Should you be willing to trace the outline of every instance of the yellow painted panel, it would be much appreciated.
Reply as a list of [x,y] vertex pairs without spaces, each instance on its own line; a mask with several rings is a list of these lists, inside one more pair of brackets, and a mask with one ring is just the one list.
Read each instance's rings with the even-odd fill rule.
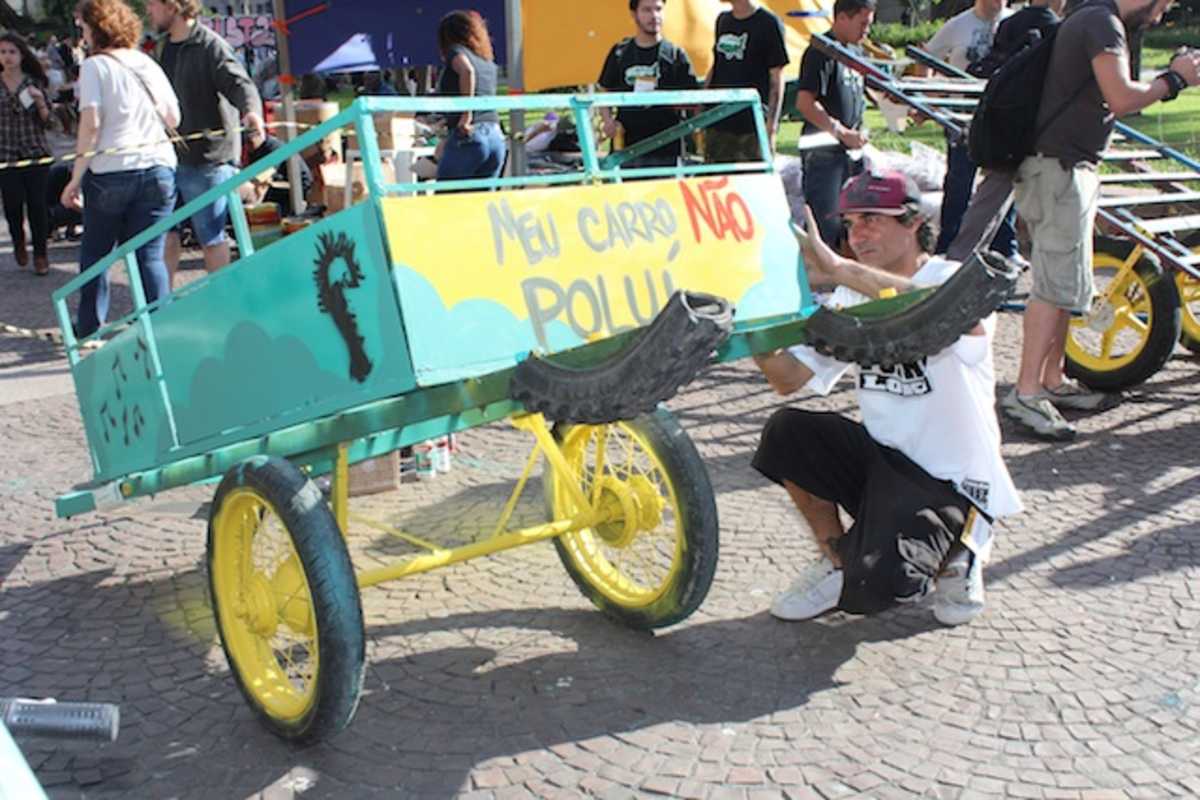
[[777,175],[747,174],[496,192],[449,193],[431,196],[383,198],[383,216],[406,330],[419,383],[483,373],[513,364],[530,351],[554,352],[650,323],[674,289],[708,292],[738,303],[740,320],[798,310],[797,247],[788,229],[789,210]]
[[[612,45],[635,32],[627,6],[622,0],[593,0],[565,3],[560,0],[523,0],[522,14],[525,48],[525,88],[532,91],[555,87],[583,85],[597,81],[605,58]],[[700,78],[704,78],[711,65],[715,22],[719,13],[729,9],[729,4],[714,0],[672,0],[666,4],[665,37],[686,50]],[[787,16],[792,11],[832,13],[832,0],[766,0],[763,4],[784,22],[788,49],[791,61],[787,69],[789,78],[798,72],[800,59],[812,32],[826,32],[830,22],[823,18]]]

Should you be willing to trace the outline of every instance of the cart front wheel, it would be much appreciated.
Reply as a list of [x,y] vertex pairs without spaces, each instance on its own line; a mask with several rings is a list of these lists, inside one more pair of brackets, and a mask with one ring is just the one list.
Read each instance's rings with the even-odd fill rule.
[[1095,246],[1093,272],[1098,295],[1089,314],[1071,321],[1066,347],[1066,373],[1095,390],[1118,391],[1141,383],[1157,372],[1170,357],[1181,330],[1180,301],[1175,281],[1164,275],[1161,265],[1149,253],[1143,253],[1130,270],[1122,271],[1137,245],[1130,241],[1097,236]]
[[[607,615],[633,628],[644,629],[663,627],[683,620],[701,604],[710,587],[717,562],[719,543],[716,507],[708,474],[691,440],[668,411],[662,411],[607,425],[560,425],[554,430],[578,486],[606,518],[602,524],[558,537],[554,542],[566,570],[584,594]],[[549,470],[545,480],[548,504],[554,519],[568,519],[578,512],[577,500]]]
[[216,623],[231,670],[243,695],[269,728],[286,739],[305,742],[319,741],[347,727],[354,714],[361,691],[365,661],[365,638],[360,599],[349,554],[332,513],[316,486],[287,460],[266,457],[249,459],[227,473],[216,492],[209,519],[207,555],[209,582]]

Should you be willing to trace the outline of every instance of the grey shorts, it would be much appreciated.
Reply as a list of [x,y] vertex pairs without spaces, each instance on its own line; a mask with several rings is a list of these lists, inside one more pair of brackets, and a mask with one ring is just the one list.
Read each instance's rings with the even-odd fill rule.
[[1031,293],[1034,298],[1067,311],[1088,312],[1093,294],[1092,260],[1093,234],[1100,184],[1098,171],[1088,164],[1065,168],[1058,159],[1035,155],[1025,159],[1018,170],[1014,185],[1016,207],[1029,229],[1033,245],[1031,257],[1033,284]]

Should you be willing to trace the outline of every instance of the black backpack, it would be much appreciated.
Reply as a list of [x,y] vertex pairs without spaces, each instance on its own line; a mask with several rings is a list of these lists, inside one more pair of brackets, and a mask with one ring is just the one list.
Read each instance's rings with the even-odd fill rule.
[[[968,153],[976,164],[987,169],[1015,170],[1024,159],[1033,152],[1038,134],[1037,119],[1054,44],[1059,26],[1055,25],[1039,36],[1032,35],[1025,46],[1013,53],[989,77],[972,118],[968,135]],[[1054,117],[1070,104],[1068,100]]]
[[971,121],[967,143],[969,155],[976,164],[987,169],[1014,171],[1027,156],[1033,154],[1038,137],[1052,123],[1094,82],[1091,73],[1040,127],[1037,123],[1042,96],[1057,34],[1061,27],[1060,23],[1044,28],[1041,32],[1031,31],[1025,45],[1014,52],[988,79]]
[[1049,8],[1026,6],[1003,21],[997,29],[991,47],[983,57],[972,62],[966,67],[966,71],[972,76],[986,80],[1015,53],[1036,41],[1035,37],[1040,37],[1043,32],[1059,25],[1061,21]]

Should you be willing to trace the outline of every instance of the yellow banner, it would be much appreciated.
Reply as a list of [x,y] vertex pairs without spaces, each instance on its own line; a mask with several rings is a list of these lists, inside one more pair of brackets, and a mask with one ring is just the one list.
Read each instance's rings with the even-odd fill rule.
[[[384,199],[384,215],[393,262],[417,273],[432,286],[444,309],[453,309],[468,301],[491,300],[531,327],[537,345],[547,352],[555,349],[552,327],[565,325],[578,343],[650,323],[675,288],[704,291],[736,301],[763,278],[764,220],[755,217],[749,199],[753,194],[780,195],[778,178],[765,175],[632,182],[600,186]],[[405,305],[406,327],[410,328],[422,311]],[[779,222],[786,223],[786,211],[771,204]]]
[[[618,0],[591,0],[565,3],[560,0],[523,0],[522,9],[525,62],[525,88],[530,91],[589,84],[597,81],[605,58],[612,45],[635,32],[627,4]],[[714,0],[673,0],[666,5],[665,37],[687,51],[699,78],[703,80],[711,66],[715,23],[718,14],[729,9],[729,4]],[[789,79],[798,74],[800,59],[811,33],[828,31],[832,12],[832,0],[766,0],[762,3],[785,24],[786,41],[791,61],[786,69]],[[788,16],[788,12],[823,12],[830,14],[829,18]]]

